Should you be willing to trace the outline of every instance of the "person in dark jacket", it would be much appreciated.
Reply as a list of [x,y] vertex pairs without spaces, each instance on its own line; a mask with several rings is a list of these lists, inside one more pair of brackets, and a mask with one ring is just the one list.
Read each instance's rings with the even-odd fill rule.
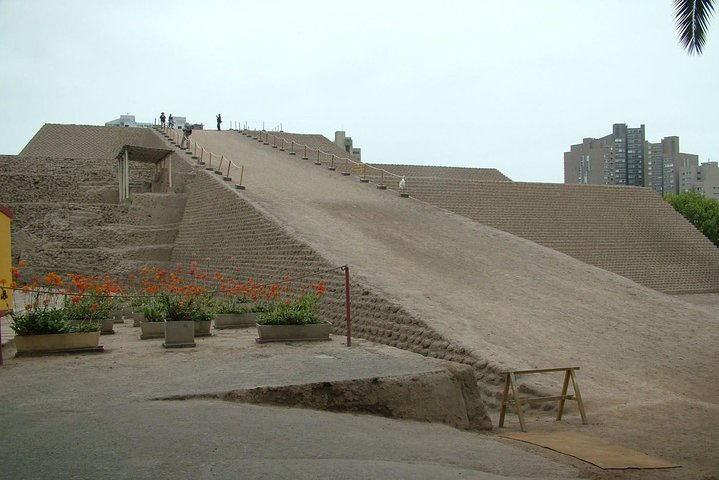
[[217,130],[220,131],[221,129],[221,125],[222,121],[221,114],[217,114],[216,118],[217,120]]
[[190,143],[189,139],[192,133],[192,129],[189,123],[185,123],[183,129],[183,137],[181,143],[181,149],[184,145],[188,148],[190,147]]

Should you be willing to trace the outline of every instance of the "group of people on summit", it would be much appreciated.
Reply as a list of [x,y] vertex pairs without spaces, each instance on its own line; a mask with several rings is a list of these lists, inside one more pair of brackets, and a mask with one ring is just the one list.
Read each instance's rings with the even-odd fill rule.
[[[169,117],[166,117],[164,112],[161,112],[160,117],[160,123],[162,128],[174,128],[174,119],[172,114],[169,114]],[[221,114],[216,114],[217,126],[217,131],[221,130],[221,125],[222,121]],[[185,121],[185,126],[189,125]]]
[[164,112],[161,112],[160,119],[161,127],[164,128],[168,127],[170,128],[174,128],[174,119],[172,114],[169,114],[169,118],[165,116]]
[[[161,112],[160,117],[160,124],[162,128],[174,128],[174,119],[171,113],[167,118],[164,112]],[[192,128],[188,122],[185,122],[182,129],[183,133],[183,137],[181,143],[182,148],[186,143],[189,148],[189,139],[192,133]],[[217,126],[217,130],[220,131],[222,121],[221,114],[216,114]]]

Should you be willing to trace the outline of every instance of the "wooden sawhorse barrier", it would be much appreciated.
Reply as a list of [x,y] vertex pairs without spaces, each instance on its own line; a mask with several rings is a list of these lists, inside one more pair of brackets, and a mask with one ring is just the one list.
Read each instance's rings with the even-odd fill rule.
[[[556,419],[561,421],[564,405],[566,400],[576,400],[581,416],[583,425],[587,425],[587,421],[582,399],[576,377],[575,372],[580,367],[567,367],[563,368],[553,368],[509,371],[505,372],[505,383],[501,406],[499,422],[499,427],[503,427],[506,410],[508,405],[515,405],[519,419],[521,431],[526,432],[526,427],[522,405],[523,402],[532,403],[550,401],[559,401],[558,411]],[[558,372],[564,371],[565,375],[561,394],[556,396],[520,398],[519,393],[519,387],[516,378],[519,375],[553,372]],[[568,387],[570,379],[572,383],[574,394],[567,394]],[[509,391],[511,387],[513,399],[509,399]]]

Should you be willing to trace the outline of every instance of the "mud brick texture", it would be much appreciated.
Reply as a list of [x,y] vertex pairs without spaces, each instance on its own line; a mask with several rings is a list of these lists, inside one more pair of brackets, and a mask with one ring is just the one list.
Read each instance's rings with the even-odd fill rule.
[[[172,263],[190,264],[195,261],[225,275],[234,275],[239,265],[241,278],[250,278],[259,283],[279,282],[286,276],[298,278],[310,275],[306,280],[293,282],[295,290],[323,279],[327,290],[322,301],[322,317],[333,323],[333,331],[338,334],[346,334],[344,272],[338,271],[319,273],[339,266],[330,264],[308,246],[293,238],[291,234],[257,210],[239,194],[210,173],[200,170],[188,190],[188,198],[172,257]],[[496,403],[502,378],[497,369],[460,346],[446,340],[426,323],[410,315],[399,305],[388,300],[368,285],[355,280],[351,284],[351,307],[353,335],[436,358],[467,364],[475,367],[485,401],[491,405]]]

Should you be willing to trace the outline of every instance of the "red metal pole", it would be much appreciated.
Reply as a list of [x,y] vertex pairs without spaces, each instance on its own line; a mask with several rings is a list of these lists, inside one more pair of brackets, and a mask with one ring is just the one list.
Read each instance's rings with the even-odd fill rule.
[[350,347],[352,335],[351,330],[351,318],[350,295],[350,279],[349,268],[347,264],[342,267],[345,273],[345,283],[346,305],[346,318],[347,340],[347,346]]

